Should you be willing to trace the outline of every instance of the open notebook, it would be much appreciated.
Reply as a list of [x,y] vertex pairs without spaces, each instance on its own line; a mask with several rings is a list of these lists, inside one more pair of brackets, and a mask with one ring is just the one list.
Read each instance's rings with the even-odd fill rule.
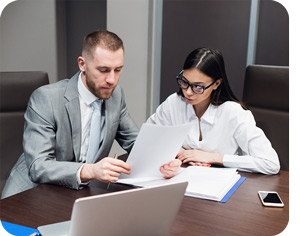
[[208,167],[194,166],[190,166],[186,168],[182,168],[180,173],[176,176],[170,179],[165,179],[162,177],[146,177],[121,179],[117,182],[138,186],[145,187],[157,186],[169,183],[172,183],[184,181],[188,181],[188,186],[184,195],[187,196],[211,200],[216,201],[221,201],[228,192],[237,184],[241,184],[245,178],[240,176],[235,168],[220,168]]

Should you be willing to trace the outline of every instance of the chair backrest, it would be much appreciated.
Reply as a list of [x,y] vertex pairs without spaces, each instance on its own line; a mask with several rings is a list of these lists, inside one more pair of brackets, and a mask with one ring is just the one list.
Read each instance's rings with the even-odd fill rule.
[[270,141],[273,147],[278,154],[282,170],[289,170],[289,67],[256,65],[247,66],[244,86],[243,101],[247,107],[251,110],[255,118],[258,127],[262,129]]
[[0,195],[2,191],[6,180],[10,171],[24,150],[22,145],[23,141],[24,117],[24,114],[27,107],[27,104],[31,94],[36,88],[49,83],[48,74],[45,72],[30,71],[26,72],[0,72],[0,158],[1,164],[0,171]]

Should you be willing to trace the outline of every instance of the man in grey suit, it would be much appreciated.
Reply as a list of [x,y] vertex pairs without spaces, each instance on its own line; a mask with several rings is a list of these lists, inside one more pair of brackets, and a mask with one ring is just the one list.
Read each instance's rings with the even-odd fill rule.
[[[138,129],[127,110],[122,89],[117,85],[123,67],[124,49],[122,40],[114,33],[104,30],[100,30],[91,33],[85,37],[83,44],[82,55],[78,57],[79,72],[70,79],[66,79],[37,89],[31,96],[25,115],[25,123],[23,141],[24,152],[13,168],[7,181],[2,194],[2,198],[21,192],[36,186],[40,183],[50,183],[75,189],[79,189],[93,179],[105,182],[116,181],[121,173],[130,174],[131,167],[125,162],[108,156],[115,138],[122,148],[128,152],[131,150],[137,135]],[[94,110],[98,112],[98,129],[91,128],[92,119]],[[89,155],[89,143],[95,139],[97,147],[95,154]],[[98,111],[93,109],[92,105],[95,101],[100,105]],[[99,135],[92,137],[92,129]]]

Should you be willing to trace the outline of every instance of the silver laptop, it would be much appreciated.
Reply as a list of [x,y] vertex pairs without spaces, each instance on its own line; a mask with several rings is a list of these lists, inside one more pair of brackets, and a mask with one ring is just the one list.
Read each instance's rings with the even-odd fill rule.
[[170,229],[180,207],[188,182],[181,182],[154,187],[134,189],[82,198],[77,199],[73,206],[71,221],[62,222],[38,227],[38,229],[43,236],[60,236],[62,235],[75,236],[90,235],[88,236],[111,235],[115,236],[122,235],[129,235],[133,236],[138,235],[169,235]]

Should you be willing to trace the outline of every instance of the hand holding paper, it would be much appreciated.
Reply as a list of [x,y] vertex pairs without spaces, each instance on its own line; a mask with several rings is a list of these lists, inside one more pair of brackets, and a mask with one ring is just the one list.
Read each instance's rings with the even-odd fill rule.
[[156,177],[163,177],[163,175],[160,171],[160,167],[170,162],[174,159],[177,154],[187,135],[191,127],[191,124],[187,124],[176,126],[164,126],[149,124],[143,124],[130,154],[126,162],[131,166],[131,175],[121,174],[119,179],[126,178],[133,178]]
[[164,165],[160,167],[160,171],[166,179],[167,178],[171,178],[178,174],[180,170],[182,162],[180,160],[176,159],[174,160],[173,160],[167,164],[164,164]]
[[[139,186],[148,187],[178,182],[188,181],[189,183],[185,195],[188,196],[218,201],[225,202],[236,189],[245,179],[238,174],[236,169],[228,168],[210,168],[198,166],[192,166],[185,168],[180,168],[181,160],[174,159],[186,137],[190,129],[190,125],[172,126],[161,126],[149,124],[144,124],[141,129],[133,148],[126,162],[132,166],[131,175],[121,174],[118,182],[128,184]],[[181,170],[178,175],[178,170]],[[167,179],[162,177],[167,177]]]

